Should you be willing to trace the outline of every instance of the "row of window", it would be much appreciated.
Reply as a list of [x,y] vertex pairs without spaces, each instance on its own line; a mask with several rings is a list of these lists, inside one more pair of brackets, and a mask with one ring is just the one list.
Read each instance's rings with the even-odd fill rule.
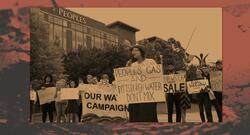
[[48,22],[52,23],[65,27],[81,32],[89,34],[93,36],[102,38],[107,39],[113,42],[118,42],[118,37],[114,35],[98,30],[90,27],[77,24],[70,21],[69,21],[56,17],[53,16],[45,13],[42,13],[40,14],[43,19]]
[[45,21],[45,24],[49,30],[49,40],[52,41],[58,42],[58,44],[64,48],[64,49],[69,51],[72,50],[76,50],[81,48],[84,47],[92,48],[93,47],[99,48],[103,48],[107,45],[116,45],[119,43],[105,39],[95,36],[94,36],[90,34],[84,33],[77,31],[71,29],[66,27],[62,27],[62,26],[50,23],[46,23]]

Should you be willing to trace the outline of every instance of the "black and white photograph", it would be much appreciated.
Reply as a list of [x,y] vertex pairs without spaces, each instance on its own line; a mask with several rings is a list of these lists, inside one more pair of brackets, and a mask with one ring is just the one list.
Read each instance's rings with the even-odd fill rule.
[[29,123],[76,123],[133,122],[222,122],[222,15],[222,8],[217,8],[30,8],[30,41],[31,49],[30,54],[31,58],[30,65],[30,106]]

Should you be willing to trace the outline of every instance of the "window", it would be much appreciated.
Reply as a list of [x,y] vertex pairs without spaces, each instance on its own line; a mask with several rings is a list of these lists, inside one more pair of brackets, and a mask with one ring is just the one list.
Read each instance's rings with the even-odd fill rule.
[[63,34],[62,30],[62,26],[56,25],[54,25],[54,38],[53,42],[57,45],[62,46],[62,34]]
[[48,21],[48,14],[44,14],[44,20],[47,21]]
[[103,32],[99,33],[101,34],[101,38],[104,38],[104,33]]
[[72,47],[74,51],[77,49],[76,44],[76,32],[74,31],[72,31]]
[[64,28],[63,31],[63,47],[65,51],[67,48],[67,29]]
[[50,23],[49,26],[49,41],[51,41],[52,43],[54,35],[53,34],[53,24]]
[[67,27],[68,25],[68,21],[64,20],[63,21],[63,26]]
[[75,30],[76,24],[72,23],[71,22],[71,27],[74,31]]
[[54,23],[60,25],[62,25],[62,19],[58,18],[55,17],[54,19]]
[[87,33],[87,27],[85,26],[83,26],[83,32],[86,33]]
[[76,32],[76,46],[77,44],[76,48],[78,49],[81,49],[83,45],[83,33],[79,32]]
[[92,48],[93,44],[92,38],[94,38],[92,36],[88,35],[84,34],[86,35],[84,35],[86,40],[85,39],[86,43],[85,41],[86,45],[87,48]]
[[82,26],[77,24],[76,25],[76,30],[82,32]]
[[50,15],[48,15],[48,21],[53,23],[53,17]]
[[96,30],[94,35],[97,37],[100,37],[100,31],[98,31]]
[[102,48],[101,41],[102,40],[98,37],[95,37],[95,44],[94,44],[96,48]]

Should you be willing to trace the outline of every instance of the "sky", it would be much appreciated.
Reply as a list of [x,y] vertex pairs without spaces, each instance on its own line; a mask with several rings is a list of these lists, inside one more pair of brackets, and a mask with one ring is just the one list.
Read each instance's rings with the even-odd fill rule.
[[[184,48],[186,48],[189,40],[194,30],[195,31],[188,47],[187,52],[191,54],[198,55],[201,53],[208,54],[210,55],[207,58],[207,62],[214,62],[219,59],[222,59],[222,8],[69,8],[70,10],[99,21],[108,24],[118,20],[128,24],[141,30],[136,33],[136,41],[146,38],[154,36],[167,40],[169,37],[173,37],[177,40],[179,40]],[[199,61],[195,60],[192,62],[196,63]]]

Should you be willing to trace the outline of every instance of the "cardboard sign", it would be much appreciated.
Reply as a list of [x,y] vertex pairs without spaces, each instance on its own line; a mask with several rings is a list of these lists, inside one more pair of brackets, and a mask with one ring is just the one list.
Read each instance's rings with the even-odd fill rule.
[[32,101],[36,101],[37,99],[36,91],[32,90],[30,92],[30,100]]
[[79,89],[77,88],[62,88],[60,92],[60,100],[71,100],[75,99],[78,100],[79,98]]
[[184,92],[186,89],[186,77],[185,79],[186,74],[182,73],[183,74],[178,74],[164,75],[164,91],[167,93],[173,93]]
[[212,91],[217,91],[222,92],[222,71],[214,71],[216,72],[212,72],[210,73],[210,77],[211,87]]
[[115,83],[116,84],[118,93],[124,95],[125,99],[128,103],[136,103],[157,102],[164,102],[165,100],[165,94],[163,86],[163,81],[164,83],[163,76],[162,65],[152,64],[151,65],[143,66],[136,66],[130,67],[118,68],[114,69]]
[[37,92],[39,97],[40,105],[51,102],[55,100],[56,88],[54,87],[49,87],[44,90],[40,90]]
[[127,113],[128,108],[127,104],[122,102],[122,100],[124,97],[118,93],[114,87],[109,87],[106,85],[85,85],[84,88],[86,90],[79,92],[81,93],[82,101],[82,114],[84,115],[90,113],[96,114],[96,115],[100,116],[119,117],[124,118],[128,118],[128,111]]
[[200,93],[200,90],[205,88],[205,87],[209,85],[208,80],[206,79],[200,79],[202,80],[187,81],[187,85],[188,93],[191,94]]

